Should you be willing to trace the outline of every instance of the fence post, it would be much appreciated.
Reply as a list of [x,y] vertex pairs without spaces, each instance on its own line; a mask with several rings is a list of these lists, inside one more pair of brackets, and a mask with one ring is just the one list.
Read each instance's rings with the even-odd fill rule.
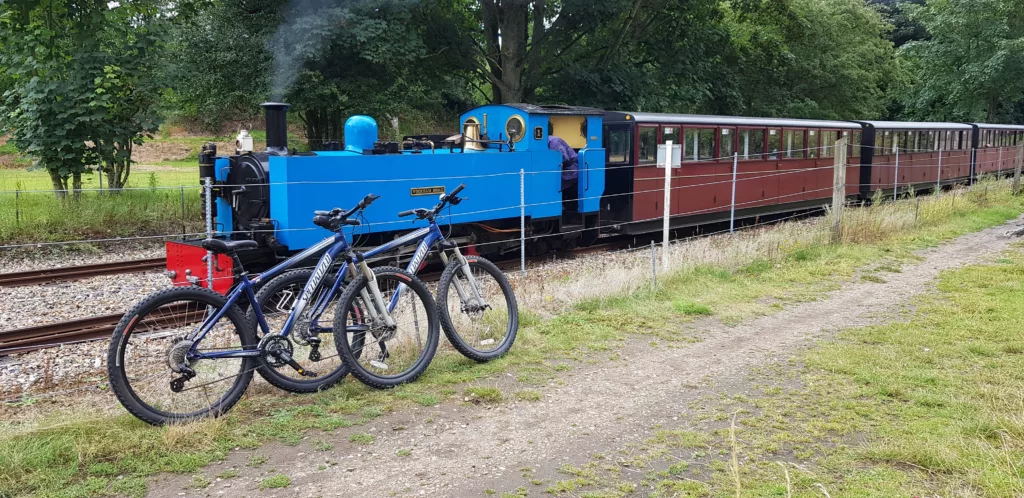
[[[206,236],[207,239],[213,239],[212,198],[212,179],[208,177],[203,178],[204,184]],[[207,288],[213,290],[213,280],[214,256],[213,252],[208,250],[206,255],[207,273]]]
[[730,233],[734,232],[736,197],[737,178],[738,170],[738,152],[734,152],[734,158],[732,172],[732,188],[731,197],[730,220]]
[[970,161],[969,180],[969,190],[971,190],[973,186],[976,172],[976,162],[977,158],[976,153],[976,149],[971,149]]
[[16,199],[15,203],[16,211],[16,225],[20,227],[20,189],[16,189],[15,197]]
[[943,150],[940,149],[938,152],[938,170],[935,194],[939,194],[941,190],[941,174],[942,168]]
[[848,137],[842,137],[835,143],[834,162],[834,176],[833,189],[831,239],[832,243],[841,243],[843,227],[842,229],[843,210],[845,205],[846,187],[847,157],[847,151]]
[[1003,157],[1003,147],[999,147],[998,152],[997,174],[998,177],[1001,177],[1001,168]]
[[1014,195],[1018,195],[1020,192],[1020,183],[1022,168],[1022,163],[1024,163],[1024,144],[1018,145],[1015,166],[1013,184],[1013,191]]
[[652,239],[650,243],[651,253],[651,258],[652,280],[652,290],[656,289],[657,279],[656,274],[657,276],[656,254],[655,243]]
[[898,144],[895,148],[895,159],[894,182],[894,192],[893,196],[894,204],[897,200],[898,191],[899,175],[899,160],[900,150]]
[[520,177],[520,215],[521,251],[521,273],[524,279],[526,275],[525,258],[525,244],[526,240],[525,235],[525,173],[524,169],[520,169],[519,175]]
[[670,214],[671,190],[671,176],[673,149],[673,141],[669,140],[666,143],[664,186],[663,213],[663,231],[662,270],[664,271],[668,270],[669,264],[668,254],[669,238]]
[[185,201],[184,188],[182,185],[180,189],[181,215],[182,237],[183,242],[186,238],[187,231],[185,220],[186,215],[185,210]]
[[101,192],[103,189],[103,176],[102,167],[101,167],[97,169],[97,170],[99,174],[99,188]]

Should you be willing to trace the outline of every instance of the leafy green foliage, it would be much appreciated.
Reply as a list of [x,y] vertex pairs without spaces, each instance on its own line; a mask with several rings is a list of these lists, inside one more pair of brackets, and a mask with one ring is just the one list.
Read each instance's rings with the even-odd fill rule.
[[924,6],[905,5],[913,18],[923,24],[931,35],[931,39],[912,42],[901,48],[900,54],[914,75],[914,81],[905,98],[909,117],[918,119],[997,122],[1009,119],[1018,114],[1024,100],[1024,7],[1019,0],[931,0]]
[[157,130],[156,114],[152,112],[158,98],[150,54],[157,44],[157,5],[141,1],[125,1],[113,7],[102,1],[20,0],[0,5],[0,43],[4,48],[0,58],[0,67],[5,75],[5,89],[0,106],[0,119],[11,134],[11,143],[49,172],[55,191],[66,192],[69,188],[80,189],[82,173],[99,164],[112,173],[110,186],[120,188],[127,179],[131,145],[139,142],[142,134]]
[[889,82],[902,79],[898,66],[894,65],[892,44],[884,38],[890,29],[878,13],[859,0],[790,0],[785,8],[767,3],[752,7],[750,12],[734,12],[728,18],[736,49],[729,76],[723,83],[731,89],[729,108],[739,114],[834,119],[865,119],[879,117],[883,112],[886,101],[884,92]]
[[385,136],[399,133],[386,123],[392,118],[443,115],[470,105],[465,76],[452,65],[464,62],[450,54],[461,50],[450,35],[456,32],[444,2],[390,1],[366,0],[343,2],[311,0],[260,0],[254,1],[226,0],[211,7],[195,24],[178,27],[173,47],[175,99],[189,113],[194,113],[207,127],[214,128],[227,119],[251,115],[257,104],[268,99],[289,101],[306,128],[306,136],[314,146],[325,140],[341,140],[344,120],[351,114],[371,114],[382,122],[381,131]]

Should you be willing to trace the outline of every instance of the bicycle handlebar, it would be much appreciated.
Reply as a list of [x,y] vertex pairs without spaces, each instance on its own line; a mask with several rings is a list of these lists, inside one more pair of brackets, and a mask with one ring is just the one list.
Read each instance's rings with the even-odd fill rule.
[[343,225],[359,226],[360,221],[347,219],[357,212],[367,207],[380,197],[371,193],[366,196],[354,207],[344,212],[339,208],[335,208],[330,211],[315,211],[314,215],[313,223],[318,226],[334,231],[338,230]]

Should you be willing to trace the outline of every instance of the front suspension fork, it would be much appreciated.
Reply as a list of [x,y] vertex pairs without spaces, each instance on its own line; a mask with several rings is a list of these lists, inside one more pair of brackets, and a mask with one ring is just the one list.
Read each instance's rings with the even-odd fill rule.
[[[474,296],[477,302],[482,307],[486,306],[483,297],[469,267],[468,261],[461,252],[458,246],[452,249],[455,258],[460,264],[460,269],[465,277]],[[465,303],[469,301],[468,294],[461,284],[460,280],[456,278],[453,281],[461,302]],[[441,251],[440,256],[446,267],[449,263],[449,259],[445,252]]]

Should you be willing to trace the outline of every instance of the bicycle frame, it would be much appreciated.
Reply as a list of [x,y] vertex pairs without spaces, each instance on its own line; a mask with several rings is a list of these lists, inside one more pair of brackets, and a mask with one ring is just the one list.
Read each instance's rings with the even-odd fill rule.
[[[227,350],[202,353],[198,351],[198,345],[209,331],[224,315],[231,306],[237,303],[241,296],[246,296],[253,307],[259,326],[265,334],[270,333],[269,326],[256,300],[254,286],[263,280],[269,280],[293,267],[301,261],[326,248],[326,252],[320,258],[313,276],[304,288],[299,301],[292,310],[281,331],[282,336],[289,335],[297,317],[301,315],[310,296],[326,275],[339,254],[351,250],[343,232],[338,232],[264,272],[249,278],[240,279],[239,285],[229,293],[227,303],[212,317],[205,320],[198,330],[189,335],[189,339],[193,341],[189,354],[192,358],[201,359],[257,357],[262,353],[257,349]],[[339,280],[346,270],[347,262],[339,273]]]

